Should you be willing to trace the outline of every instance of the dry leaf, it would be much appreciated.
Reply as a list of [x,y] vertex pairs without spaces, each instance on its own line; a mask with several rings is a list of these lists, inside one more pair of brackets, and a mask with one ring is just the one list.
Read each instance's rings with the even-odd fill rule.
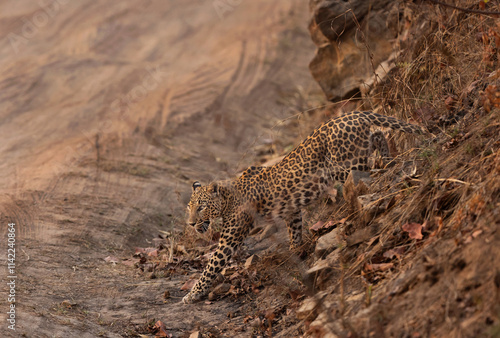
[[119,262],[119,259],[117,257],[113,256],[109,256],[104,259],[107,262],[115,264]]
[[[310,231],[315,232],[319,231],[320,230],[325,230],[335,226],[335,225],[339,223],[339,222],[329,221],[328,222],[318,221],[318,222],[311,227],[310,226]],[[344,219],[340,221],[341,222],[346,220]]]
[[410,238],[418,240],[423,238],[423,236],[421,232],[422,230],[422,225],[418,223],[407,223],[402,226],[402,229],[407,232],[408,232]]
[[456,98],[452,96],[448,96],[445,100],[445,105],[447,110],[452,110],[456,108],[457,99]]
[[[156,252],[156,256],[158,250],[155,248],[150,247],[146,248],[144,248],[136,247],[135,255],[140,254],[144,254],[152,256],[155,256],[154,252]],[[154,254],[149,254],[152,253]]]
[[400,259],[405,250],[404,248],[395,248],[387,251],[383,254],[383,257],[391,259],[395,257],[398,259]]
[[314,225],[310,227],[310,231],[317,231],[322,228],[325,223],[326,222],[320,221],[318,221],[318,222],[314,224]]
[[152,256],[157,257],[158,255],[158,251],[159,250],[155,249],[153,250],[149,252],[148,251],[148,256]]
[[477,230],[472,233],[472,238],[476,238],[484,231],[480,230]]
[[273,309],[266,311],[265,318],[266,318],[270,321],[272,321],[276,316],[274,312],[274,309]]
[[155,332],[155,337],[165,337],[169,338],[173,336],[172,335],[168,333],[166,327],[164,323],[159,320],[155,323],[154,329],[156,333]]
[[386,263],[374,264],[370,264],[366,263],[364,267],[364,270],[367,271],[385,271],[390,269],[395,265],[392,263]]

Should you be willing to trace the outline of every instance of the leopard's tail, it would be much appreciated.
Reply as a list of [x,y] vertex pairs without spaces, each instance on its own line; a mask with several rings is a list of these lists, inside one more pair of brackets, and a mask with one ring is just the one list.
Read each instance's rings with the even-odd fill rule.
[[366,111],[368,112],[360,112],[356,111],[351,114],[356,115],[359,117],[363,117],[367,119],[369,123],[380,127],[390,128],[396,130],[400,130],[408,133],[421,134],[427,133],[419,126],[402,121],[397,119],[393,117],[387,116],[372,112]]

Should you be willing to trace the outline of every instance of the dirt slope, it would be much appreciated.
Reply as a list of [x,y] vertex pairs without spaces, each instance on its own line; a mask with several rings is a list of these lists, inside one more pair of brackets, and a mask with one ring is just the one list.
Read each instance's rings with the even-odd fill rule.
[[[130,257],[137,246],[145,246],[159,231],[183,230],[185,204],[192,179],[206,180],[230,176],[254,160],[254,148],[279,138],[278,147],[289,145],[275,124],[308,107],[302,97],[319,93],[306,68],[314,50],[306,29],[307,5],[300,1],[247,1],[220,9],[212,1],[119,1],[51,2],[46,9],[30,1],[1,4],[0,29],[7,34],[0,41],[0,111],[1,155],[1,257],[6,267],[7,222],[16,222],[17,317],[15,334],[2,325],[2,336],[55,337],[80,336],[84,337],[132,335],[154,318],[161,318],[175,337],[194,329],[198,323],[211,326],[224,321],[228,311],[239,305],[230,301],[217,303],[217,307],[183,307],[175,300],[167,305],[162,302],[165,289],[179,289],[186,277],[175,280],[150,280],[136,273],[134,268],[105,262],[107,256]],[[3,282],[0,321],[6,322],[6,288]]]

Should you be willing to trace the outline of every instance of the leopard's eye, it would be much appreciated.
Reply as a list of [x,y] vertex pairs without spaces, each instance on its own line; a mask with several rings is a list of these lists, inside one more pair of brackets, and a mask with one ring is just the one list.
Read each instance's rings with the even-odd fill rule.
[[205,209],[205,206],[199,206],[197,210],[199,212],[200,212]]

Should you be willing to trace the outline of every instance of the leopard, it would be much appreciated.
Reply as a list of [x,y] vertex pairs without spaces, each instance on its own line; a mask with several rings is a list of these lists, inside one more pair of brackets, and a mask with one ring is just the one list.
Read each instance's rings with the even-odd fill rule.
[[404,122],[396,118],[369,111],[354,111],[331,119],[319,126],[279,162],[271,166],[251,166],[238,177],[230,180],[215,181],[203,186],[198,180],[193,183],[191,197],[187,207],[187,223],[200,233],[206,232],[213,221],[222,218],[222,228],[217,248],[211,257],[200,278],[188,294],[183,297],[182,302],[187,304],[199,301],[209,292],[212,285],[219,277],[221,272],[252,229],[257,217],[269,216],[277,222],[285,223],[288,230],[291,250],[296,250],[302,243],[302,210],[318,199],[335,185],[344,183],[350,171],[355,170],[368,171],[368,156],[377,148],[383,156],[389,156],[389,150],[386,139],[381,131],[371,132],[371,125],[416,134],[425,134],[424,130],[419,126]]

